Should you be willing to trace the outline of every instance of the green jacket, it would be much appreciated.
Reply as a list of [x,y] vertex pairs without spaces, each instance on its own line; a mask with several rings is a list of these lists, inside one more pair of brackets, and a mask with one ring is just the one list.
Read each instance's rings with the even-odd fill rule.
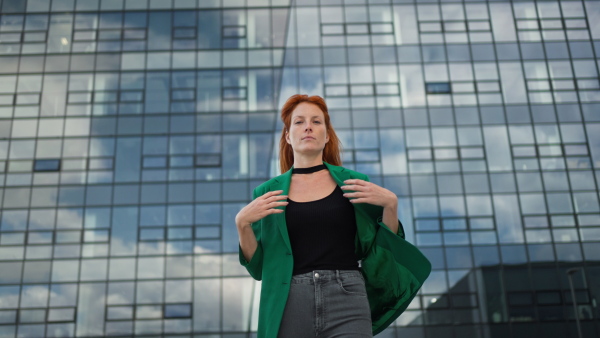
[[[362,258],[361,267],[365,281],[371,311],[373,335],[381,332],[395,320],[408,306],[431,271],[431,264],[419,250],[404,239],[404,231],[400,223],[397,235],[381,222],[383,207],[366,204],[353,204],[356,216],[357,232],[355,243],[357,256]],[[284,212],[268,216],[251,225],[259,244],[250,262],[246,261],[240,249],[239,254],[240,262],[255,280],[262,280],[259,314],[258,337],[264,338],[277,337],[280,324],[288,296],[293,267],[293,259]],[[253,192],[253,199],[269,191],[282,190],[284,195],[288,195],[292,170],[259,185]],[[337,184],[341,187],[347,179],[357,179],[368,180],[366,175],[347,169],[325,163]]]

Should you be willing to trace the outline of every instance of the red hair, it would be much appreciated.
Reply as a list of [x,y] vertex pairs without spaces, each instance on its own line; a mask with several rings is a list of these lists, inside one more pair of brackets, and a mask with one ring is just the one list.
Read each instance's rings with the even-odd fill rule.
[[330,118],[326,104],[323,98],[319,96],[312,96],[297,94],[290,97],[283,106],[281,110],[281,119],[284,125],[281,134],[279,156],[281,173],[287,172],[292,166],[294,162],[294,156],[292,146],[286,142],[286,133],[290,130],[292,113],[300,103],[307,102],[315,105],[320,108],[324,115],[326,130],[329,140],[325,145],[323,152],[323,161],[338,166],[342,164],[340,155],[341,151],[341,143],[334,130],[330,122]]

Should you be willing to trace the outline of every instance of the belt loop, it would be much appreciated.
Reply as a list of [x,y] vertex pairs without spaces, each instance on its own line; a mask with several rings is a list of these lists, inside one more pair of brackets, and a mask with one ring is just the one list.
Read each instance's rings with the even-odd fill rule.
[[339,270],[335,270],[336,272],[336,279],[338,283],[341,283],[340,275],[340,271]]

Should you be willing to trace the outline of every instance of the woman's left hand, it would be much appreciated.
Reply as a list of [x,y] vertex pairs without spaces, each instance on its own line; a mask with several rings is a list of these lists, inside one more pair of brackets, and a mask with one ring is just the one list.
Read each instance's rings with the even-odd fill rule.
[[379,206],[386,208],[397,208],[398,202],[397,196],[389,190],[370,182],[359,179],[351,179],[343,181],[346,185],[341,187],[344,191],[351,190],[355,192],[345,192],[344,196],[350,199],[350,202],[355,203],[366,203]]

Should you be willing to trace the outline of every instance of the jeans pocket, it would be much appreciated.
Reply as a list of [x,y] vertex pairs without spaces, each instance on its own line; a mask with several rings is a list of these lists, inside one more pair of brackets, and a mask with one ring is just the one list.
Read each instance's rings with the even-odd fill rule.
[[367,295],[364,280],[359,276],[341,276],[338,280],[338,284],[341,290],[344,294],[358,296],[366,297]]

